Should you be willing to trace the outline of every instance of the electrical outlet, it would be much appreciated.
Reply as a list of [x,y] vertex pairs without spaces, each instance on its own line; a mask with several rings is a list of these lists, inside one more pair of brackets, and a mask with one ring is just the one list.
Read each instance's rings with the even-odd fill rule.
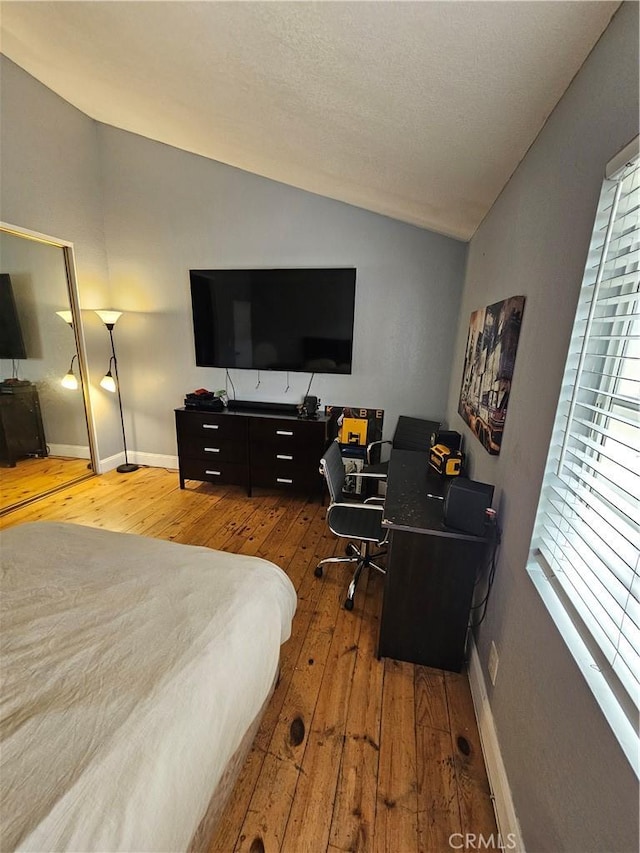
[[488,670],[492,685],[495,686],[499,660],[497,650],[494,642],[492,641],[491,643],[488,664]]

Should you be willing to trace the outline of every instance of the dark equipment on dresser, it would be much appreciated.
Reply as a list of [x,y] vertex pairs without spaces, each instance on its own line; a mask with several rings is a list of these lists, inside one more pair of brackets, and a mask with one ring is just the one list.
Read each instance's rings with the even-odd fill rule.
[[214,411],[221,412],[224,408],[223,400],[213,392],[208,391],[205,389],[199,389],[191,393],[186,393],[184,403],[186,409],[195,409],[205,411]]
[[317,418],[317,414],[320,402],[319,398],[316,396],[310,395],[312,396],[306,395],[300,409],[300,418],[313,419]]

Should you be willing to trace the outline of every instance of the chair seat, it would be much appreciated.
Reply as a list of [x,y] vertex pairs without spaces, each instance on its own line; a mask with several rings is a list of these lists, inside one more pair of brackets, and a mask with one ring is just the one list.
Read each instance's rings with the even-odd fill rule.
[[335,534],[350,539],[375,542],[380,542],[385,538],[386,532],[381,526],[382,513],[376,510],[365,508],[361,506],[346,506],[338,504],[330,507],[328,514],[328,522],[330,527]]

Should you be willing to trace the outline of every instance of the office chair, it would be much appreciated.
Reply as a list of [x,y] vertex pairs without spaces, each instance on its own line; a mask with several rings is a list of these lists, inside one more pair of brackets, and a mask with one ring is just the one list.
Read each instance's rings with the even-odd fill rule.
[[367,464],[362,468],[361,476],[373,479],[386,480],[389,461],[371,463],[373,448],[384,445],[391,445],[393,449],[423,451],[428,453],[431,443],[431,437],[433,433],[440,429],[440,422],[410,417],[400,415],[398,420],[392,440],[376,441],[369,444],[367,448]]
[[[327,511],[327,521],[330,529],[336,536],[351,540],[357,540],[362,543],[360,548],[351,542],[347,545],[345,557],[331,557],[320,560],[314,572],[316,577],[322,577],[324,564],[333,563],[355,563],[355,569],[344,604],[345,609],[353,610],[355,592],[362,570],[369,566],[384,574],[385,569],[373,561],[387,553],[385,548],[381,548],[387,541],[387,532],[381,526],[383,508],[379,499],[371,499],[362,503],[347,503],[342,500],[343,488],[346,475],[339,445],[335,440],[330,445],[320,461],[320,470],[326,481],[330,497],[330,504]],[[372,553],[374,545],[379,549]]]

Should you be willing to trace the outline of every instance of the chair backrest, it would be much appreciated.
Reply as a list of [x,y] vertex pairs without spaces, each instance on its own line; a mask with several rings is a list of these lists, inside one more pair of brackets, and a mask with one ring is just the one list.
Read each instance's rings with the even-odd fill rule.
[[345,472],[344,465],[339,445],[337,441],[332,441],[320,461],[320,467],[326,481],[330,496],[331,504],[341,500],[345,479]]
[[440,429],[440,422],[415,418],[406,416],[400,416],[394,434],[392,442],[393,448],[403,450],[417,450],[427,452],[430,447],[432,433]]

